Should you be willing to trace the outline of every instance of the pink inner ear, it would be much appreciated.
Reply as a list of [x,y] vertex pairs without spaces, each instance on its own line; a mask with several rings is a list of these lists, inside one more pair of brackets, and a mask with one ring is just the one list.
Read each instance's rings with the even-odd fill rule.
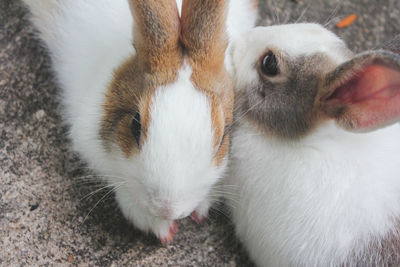
[[334,93],[326,100],[329,102],[339,102],[344,104],[346,108],[345,113],[346,120],[350,120],[351,128],[366,130],[375,128],[387,125],[397,120],[400,120],[400,72],[381,65],[372,65],[365,68],[352,79],[340,87],[336,89]]

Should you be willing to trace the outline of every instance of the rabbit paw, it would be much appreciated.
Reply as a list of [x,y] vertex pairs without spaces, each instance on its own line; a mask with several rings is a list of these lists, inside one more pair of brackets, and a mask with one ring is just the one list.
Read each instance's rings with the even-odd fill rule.
[[210,201],[207,199],[205,199],[196,209],[196,210],[192,212],[190,216],[192,220],[193,220],[197,223],[202,223],[207,218],[209,209],[211,205]]
[[120,205],[121,210],[124,215],[133,226],[138,229],[144,232],[151,232],[164,244],[172,241],[175,234],[178,230],[178,227],[175,221],[171,220],[165,220],[154,216],[149,213],[139,205],[135,205],[135,201],[131,200],[130,196],[125,196],[123,191],[117,191],[117,199]]
[[178,229],[178,226],[176,222],[175,221],[169,222],[171,221],[160,221],[155,228],[152,229],[153,233],[159,238],[162,244],[166,244],[172,241],[174,237],[175,233],[177,233]]
[[203,216],[204,215],[199,215],[197,211],[193,211],[195,212],[192,212],[190,216],[192,220],[199,224],[203,222],[207,217],[207,215]]

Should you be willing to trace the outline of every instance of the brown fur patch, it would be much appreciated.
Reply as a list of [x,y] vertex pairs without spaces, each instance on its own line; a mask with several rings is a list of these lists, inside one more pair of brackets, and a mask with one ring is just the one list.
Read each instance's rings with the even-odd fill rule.
[[180,33],[180,23],[178,11],[175,0],[162,0],[164,1],[154,0],[138,1],[130,0],[129,2],[135,22],[134,35],[134,45],[138,56],[138,60],[142,62],[146,71],[151,73],[156,72],[168,71],[171,65],[175,65],[177,61],[181,60],[182,54],[181,47],[179,43]]
[[181,39],[185,49],[185,52],[194,64],[194,69],[214,71],[212,69],[220,70],[222,65],[224,64],[224,55],[227,45],[226,25],[225,27],[227,8],[227,1],[203,0],[191,0],[189,1],[183,1],[182,10],[182,28]]
[[[228,125],[232,124],[233,100],[233,95],[229,98],[224,99],[221,106],[221,101],[220,96],[218,96],[214,93],[209,91],[203,90],[208,96],[211,102],[211,112],[212,126],[214,130],[214,147],[216,150],[215,163],[218,167],[221,164],[228,151],[229,147],[229,129]],[[228,104],[231,103],[231,106]]]
[[112,142],[117,143],[127,158],[138,150],[134,137],[130,129],[132,120],[135,112],[139,112],[141,116],[141,143],[145,142],[147,135],[147,131],[150,124],[150,109],[152,98],[157,87],[173,82],[176,78],[181,64],[172,65],[168,73],[163,72],[152,74],[146,73],[136,56],[134,56],[119,67],[115,73],[112,81],[106,93],[106,99],[104,105],[104,114],[103,121],[100,133],[103,140],[105,140],[105,147],[110,150]]

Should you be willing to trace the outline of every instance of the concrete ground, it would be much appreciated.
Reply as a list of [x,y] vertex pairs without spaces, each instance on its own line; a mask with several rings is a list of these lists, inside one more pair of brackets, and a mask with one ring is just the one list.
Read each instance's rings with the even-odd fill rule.
[[[125,221],[111,196],[91,210],[104,195],[105,191],[88,198],[83,198],[99,186],[95,184],[88,184],[78,178],[89,174],[84,165],[70,149],[70,142],[65,138],[66,129],[62,124],[59,111],[60,107],[56,97],[57,91],[49,65],[49,59],[45,51],[33,37],[33,30],[27,19],[28,15],[18,0],[0,0],[0,262],[0,266],[47,265],[112,266],[130,265],[135,266],[251,266],[246,254],[234,237],[233,228],[225,215],[213,211],[206,224],[198,225],[187,219],[180,223],[180,231],[173,242],[164,246],[154,238],[135,230]],[[310,21],[325,24],[348,42],[349,46],[356,51],[378,47],[396,34],[400,34],[400,0],[395,0],[266,0],[260,2],[260,23],[266,25],[277,23]],[[342,18],[354,12],[359,16],[353,25],[342,29],[335,29],[334,25]]]

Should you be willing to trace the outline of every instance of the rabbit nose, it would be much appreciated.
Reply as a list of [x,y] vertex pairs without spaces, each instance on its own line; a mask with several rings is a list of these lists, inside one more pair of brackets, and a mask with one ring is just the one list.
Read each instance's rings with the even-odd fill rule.
[[157,210],[157,216],[165,220],[175,220],[184,218],[188,216],[189,215],[184,212],[178,211],[173,209],[170,205],[165,204],[163,205],[158,207]]
[[170,203],[167,201],[159,199],[157,199],[153,201],[153,207],[154,215],[163,219],[172,219],[172,209]]
[[168,199],[162,198],[154,198],[153,201],[152,209],[155,216],[165,220],[174,220],[181,219],[187,217],[190,213],[184,211],[183,209],[179,208],[179,204],[175,202]]
[[167,206],[163,206],[158,209],[158,214],[160,218],[161,216],[161,218],[166,220],[173,219],[172,217],[172,213],[170,208]]

